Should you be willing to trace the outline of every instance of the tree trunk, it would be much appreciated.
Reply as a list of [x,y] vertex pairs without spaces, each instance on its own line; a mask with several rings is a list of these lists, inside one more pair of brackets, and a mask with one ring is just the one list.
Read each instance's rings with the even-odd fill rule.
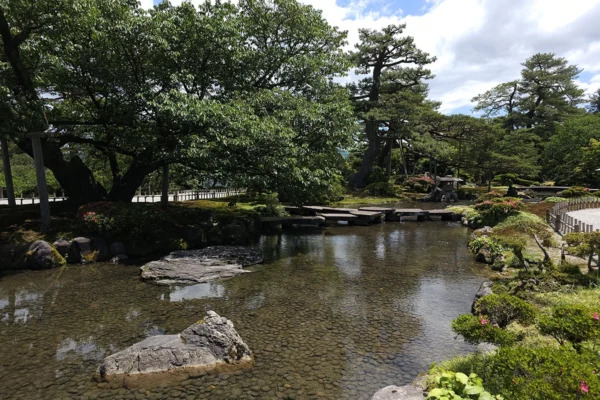
[[168,207],[169,197],[169,166],[170,165],[166,164],[163,166],[162,177],[162,194],[161,201],[162,207],[166,209]]
[[159,168],[158,166],[152,165],[147,165],[142,163],[138,160],[135,160],[127,171],[121,178],[112,188],[108,196],[108,201],[124,202],[129,203],[135,195],[136,191],[142,184],[145,177]]
[[392,146],[392,143],[393,139],[386,139],[385,144],[386,145],[382,148],[380,153],[377,159],[377,166],[383,169],[386,165],[387,157],[389,153],[390,155],[390,150]]
[[406,157],[405,152],[404,154],[404,149],[402,141],[402,139],[400,139],[400,143],[399,144],[401,155],[403,166],[405,177],[408,180],[409,177],[407,164]]
[[41,232],[46,232],[50,225],[50,212],[48,194],[46,182],[45,171],[42,146],[40,137],[41,133],[36,133],[31,139],[33,152],[39,200],[40,204],[41,222]]
[[8,144],[7,140],[3,138],[4,139],[0,139],[0,144],[2,148],[3,167],[4,171],[5,181],[7,190],[8,202],[9,206],[14,206],[16,205],[12,175],[9,154]]
[[[58,182],[64,190],[64,192],[70,204],[74,206],[79,206],[91,202],[106,200],[106,191],[102,185],[97,182],[91,171],[81,160],[78,156],[74,156],[68,161],[65,160],[62,152],[59,146],[52,142],[42,139],[42,150],[45,167],[51,170]],[[16,142],[20,149],[33,157],[33,149],[31,145],[31,141],[25,140],[20,140]]]
[[349,178],[349,185],[354,188],[362,188],[366,186],[367,179],[372,169],[373,164],[380,152],[380,140],[378,134],[378,122],[370,119],[366,124],[366,132],[369,145],[364,154],[362,163],[358,171]]

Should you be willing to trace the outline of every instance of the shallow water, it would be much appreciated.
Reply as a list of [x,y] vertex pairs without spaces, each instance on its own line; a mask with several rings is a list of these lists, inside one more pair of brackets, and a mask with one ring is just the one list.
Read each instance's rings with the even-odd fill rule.
[[[221,282],[191,286],[161,287],[139,282],[137,266],[71,266],[60,270],[32,272],[3,277],[0,281],[0,399],[106,398],[115,399],[170,398],[193,399],[370,399],[374,392],[387,385],[408,383],[433,362],[472,351],[471,347],[456,339],[450,329],[450,321],[459,314],[468,312],[475,292],[482,279],[466,248],[467,230],[458,224],[438,222],[382,224],[368,227],[335,227],[316,232],[265,236],[259,241],[267,259],[265,264],[249,268],[255,272]],[[184,382],[179,386],[141,390],[107,389],[90,379],[99,362],[105,356],[125,348],[149,335],[177,333],[199,319],[210,309],[232,320],[241,336],[255,353],[256,363],[252,369],[228,375],[208,375]]]

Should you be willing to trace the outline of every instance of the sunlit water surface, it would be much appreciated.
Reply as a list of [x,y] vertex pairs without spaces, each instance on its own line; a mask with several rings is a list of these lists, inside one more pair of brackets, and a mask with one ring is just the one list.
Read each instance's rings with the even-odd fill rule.
[[[449,323],[459,314],[468,312],[475,292],[482,279],[466,248],[467,230],[458,224],[441,222],[383,224],[367,227],[336,227],[314,232],[265,236],[259,241],[267,260],[264,264],[250,268],[253,272],[226,281],[188,286],[160,287],[139,282],[137,267],[108,265],[72,266],[59,270],[21,273],[0,278],[0,399],[173,399],[370,399],[374,392],[387,385],[409,383],[433,362],[472,351],[472,347],[454,338]],[[251,369],[227,375],[206,375],[175,386],[132,390],[108,389],[92,380],[92,375],[103,357],[127,347],[151,335],[177,333],[196,321],[211,309],[232,320],[241,336],[254,352],[257,364]]]

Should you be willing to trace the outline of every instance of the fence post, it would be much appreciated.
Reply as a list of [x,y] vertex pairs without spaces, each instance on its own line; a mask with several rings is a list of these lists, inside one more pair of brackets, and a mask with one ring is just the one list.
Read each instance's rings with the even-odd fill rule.
[[561,214],[557,214],[555,220],[555,231],[557,232],[561,232],[561,226],[562,218]]

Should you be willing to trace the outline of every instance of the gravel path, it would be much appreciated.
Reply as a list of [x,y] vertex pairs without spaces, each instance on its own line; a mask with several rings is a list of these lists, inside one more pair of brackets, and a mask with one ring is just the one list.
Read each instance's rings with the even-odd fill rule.
[[569,212],[567,215],[577,219],[582,222],[587,224],[591,224],[594,226],[594,230],[600,230],[600,209],[587,209],[583,210]]

